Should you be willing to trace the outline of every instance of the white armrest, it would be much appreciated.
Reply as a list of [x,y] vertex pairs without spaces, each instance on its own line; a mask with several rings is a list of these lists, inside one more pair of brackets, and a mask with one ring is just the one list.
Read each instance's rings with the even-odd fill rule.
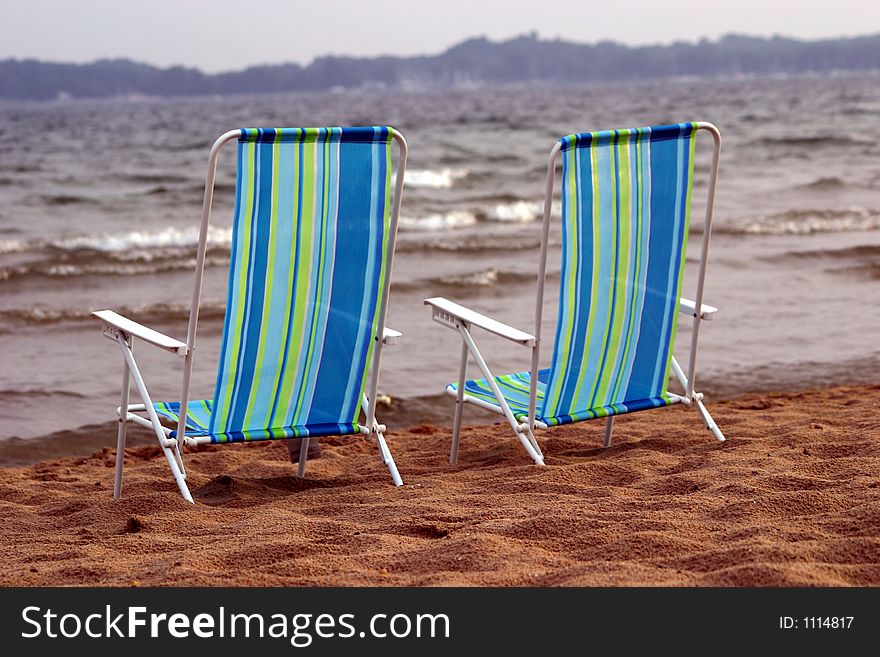
[[454,328],[456,319],[467,324],[472,324],[478,326],[491,333],[528,347],[534,347],[537,339],[532,335],[495,320],[441,297],[425,299],[424,304],[432,306],[433,319],[439,323]]
[[184,343],[126,318],[110,310],[94,311],[92,315],[102,321],[105,336],[114,339],[121,333],[134,336],[170,352],[183,356],[188,354],[188,346]]
[[398,340],[402,335],[402,333],[388,327],[383,327],[383,344],[390,345],[396,344]]
[[[680,299],[679,312],[696,317],[696,302],[692,300],[682,298]],[[714,319],[714,315],[718,312],[717,308],[706,304],[702,304],[701,309],[702,310],[701,317],[703,320],[710,321]]]

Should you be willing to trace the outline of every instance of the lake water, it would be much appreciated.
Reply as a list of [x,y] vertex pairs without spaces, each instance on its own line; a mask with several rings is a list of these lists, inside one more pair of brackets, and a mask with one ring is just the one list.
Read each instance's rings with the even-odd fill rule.
[[[126,100],[0,105],[0,438],[29,437],[115,419],[122,358],[88,313],[107,307],[171,335],[184,339],[207,154],[217,135],[236,127],[390,124],[405,133],[410,153],[388,324],[404,333],[401,343],[383,352],[382,392],[440,412],[453,404],[440,392],[457,374],[458,336],[433,323],[422,299],[441,294],[527,331],[532,328],[541,208],[547,157],[557,137],[573,132],[698,120],[715,122],[724,137],[706,300],[721,311],[702,331],[698,385],[710,399],[746,391],[799,388],[844,381],[876,381],[880,356],[880,78],[846,78],[673,82],[571,89],[530,88],[415,94],[358,93]],[[223,317],[234,187],[234,147],[221,157],[194,380],[194,398],[212,397]],[[168,354],[144,346],[136,350],[155,400],[179,396],[181,362]],[[694,263],[704,205],[712,138],[701,133],[698,144],[690,265]],[[528,352],[486,335],[479,341],[497,374],[528,369]],[[558,223],[553,226],[544,335],[553,336],[558,275]],[[682,323],[677,354],[686,355],[688,325]],[[694,265],[684,290],[693,294]]]

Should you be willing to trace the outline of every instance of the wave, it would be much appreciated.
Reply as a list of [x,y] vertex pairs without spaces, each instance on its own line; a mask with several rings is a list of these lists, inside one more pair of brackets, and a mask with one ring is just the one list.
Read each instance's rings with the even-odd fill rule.
[[[168,227],[154,232],[144,231],[134,231],[125,233],[78,236],[44,243],[50,248],[62,251],[88,250],[108,253],[133,252],[146,255],[148,249],[159,249],[169,247],[194,247],[198,244],[199,232],[198,226],[183,229]],[[209,226],[207,241],[209,246],[231,248],[232,227],[223,227]]]
[[41,397],[57,397],[80,398],[87,398],[90,396],[76,391],[61,389],[24,388],[8,389],[0,390],[0,399],[5,400],[10,400],[22,398]]
[[[865,244],[835,249],[816,249],[792,251],[785,253],[782,257],[789,260],[810,262],[810,266],[814,266],[817,260],[823,259],[827,262],[824,271],[833,274],[844,275],[864,280],[880,280],[880,245]],[[767,260],[776,260],[780,256],[775,256]]]
[[868,264],[855,265],[830,270],[832,273],[850,276],[860,279],[874,281],[880,280],[880,263],[866,263]]
[[776,137],[768,137],[755,140],[753,143],[758,145],[811,147],[818,146],[872,146],[874,142],[841,135],[822,135],[806,136],[800,135],[798,136]]
[[[195,266],[195,257],[176,256],[150,262],[114,262],[99,258],[89,261],[72,263],[40,262],[33,264],[0,268],[0,281],[19,280],[30,278],[66,278],[95,275],[106,276],[125,276],[148,275],[174,271],[193,271]],[[227,265],[229,261],[228,256],[208,256],[205,261],[206,267]]]
[[[495,268],[489,268],[484,270],[444,276],[429,279],[427,283],[431,286],[440,286],[460,288],[486,288],[500,285],[535,282],[537,273],[528,273],[501,271]],[[552,278],[552,274],[547,276]]]
[[[30,262],[0,267],[0,281],[36,277],[60,278],[93,275],[141,275],[180,270],[193,270],[195,263],[195,251],[200,233],[196,227],[184,229],[169,227],[155,231],[133,231],[128,233],[83,235],[53,240],[12,240],[0,241],[0,254],[32,253],[36,255]],[[208,233],[206,266],[226,265],[231,247],[232,228],[210,227]]]
[[455,210],[444,213],[434,213],[419,217],[400,217],[400,228],[405,231],[439,232],[457,228],[472,226],[481,221],[505,223],[525,223],[533,221],[542,215],[543,207],[543,202],[534,202],[518,200],[506,203],[499,203],[488,207],[484,207],[468,210]]
[[64,206],[80,204],[97,204],[96,200],[86,197],[76,195],[64,194],[52,195],[42,196],[41,199],[47,204],[51,206]]
[[844,188],[847,184],[845,181],[838,177],[834,176],[828,177],[820,177],[805,185],[799,186],[800,189],[806,189],[824,191],[836,190]]
[[[847,247],[837,249],[814,249],[808,250],[790,251],[784,254],[783,257],[793,259],[802,259],[813,260],[817,258],[850,259],[868,259],[873,260],[880,257],[880,245],[866,244]],[[774,259],[779,256],[773,256]]]
[[0,241],[0,254],[5,254],[22,252],[28,249],[28,243],[24,240],[7,240],[3,241]]
[[454,228],[474,225],[477,221],[477,217],[473,213],[465,211],[452,211],[447,213],[436,213],[417,218],[401,216],[399,222],[400,229],[414,231],[436,232]]
[[[50,309],[35,307],[13,308],[0,310],[0,332],[4,331],[2,327],[59,325],[63,324],[96,323],[95,319],[91,317],[92,310],[80,309]],[[189,316],[190,304],[157,303],[159,304],[141,304],[114,308],[119,314],[149,325],[172,321],[186,321]],[[225,314],[225,303],[217,303],[203,302],[200,307],[199,315],[200,321],[222,321]]]
[[541,216],[543,211],[543,202],[530,202],[519,200],[512,203],[502,204],[498,204],[487,214],[487,218],[492,221],[509,222],[521,222],[521,223],[533,221]]
[[499,271],[493,267],[482,271],[446,276],[430,279],[432,284],[444,286],[473,288],[474,287],[490,287],[496,285],[499,280]]
[[[510,239],[503,235],[486,233],[484,234],[468,234],[466,241],[459,238],[453,239],[432,238],[428,241],[401,239],[396,246],[396,252],[401,253],[436,252],[455,254],[476,254],[493,252],[501,250],[506,251],[527,251],[539,248],[541,238],[537,235],[525,239],[519,235],[516,239]],[[551,241],[551,247],[560,245],[555,241]]]
[[[880,230],[880,211],[856,207],[839,210],[793,210],[765,216],[755,219],[737,221],[719,225],[712,230],[717,233],[732,235],[803,235],[816,233],[869,231]],[[700,233],[702,229],[698,226],[692,230],[696,233]]]
[[[402,282],[393,282],[392,287],[396,290],[405,290],[428,291],[442,289],[462,290],[466,289],[472,292],[482,289],[490,289],[499,286],[534,283],[536,279],[536,272],[510,272],[491,267],[490,268]],[[548,279],[558,278],[558,273],[548,272]]]
[[468,169],[461,168],[457,169],[445,168],[439,171],[427,170],[406,170],[404,177],[404,182],[406,186],[413,187],[447,189],[451,188],[456,181],[465,178],[469,173]]
[[[0,254],[26,252],[51,251],[57,253],[68,253],[78,251],[89,251],[109,254],[132,253],[134,259],[142,258],[151,259],[149,250],[173,247],[196,247],[200,233],[198,227],[193,226],[184,229],[168,227],[154,231],[132,231],[125,233],[106,233],[76,236],[52,240],[12,240],[0,241]],[[209,247],[230,249],[231,245],[232,228],[211,226],[208,232],[207,243]]]
[[121,174],[114,177],[117,180],[125,182],[144,184],[156,184],[160,185],[181,183],[190,181],[188,178],[160,173],[156,174],[142,173],[131,173],[127,174]]

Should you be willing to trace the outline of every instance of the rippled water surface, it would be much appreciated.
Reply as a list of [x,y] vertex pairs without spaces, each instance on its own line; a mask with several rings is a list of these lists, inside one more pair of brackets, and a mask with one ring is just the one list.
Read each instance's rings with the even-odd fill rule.
[[[0,105],[0,437],[29,437],[113,418],[122,366],[118,352],[89,317],[90,310],[108,307],[181,338],[185,330],[207,153],[218,134],[235,127],[391,124],[406,134],[410,150],[389,324],[405,333],[402,343],[385,352],[381,388],[394,398],[435,397],[456,373],[457,336],[432,323],[421,302],[426,296],[445,295],[521,328],[532,330],[539,223],[547,156],[557,137],[572,132],[696,120],[714,121],[725,136],[706,300],[722,311],[702,332],[700,380],[708,393],[724,394],[876,377],[880,339],[880,85],[877,77],[670,83],[575,89],[523,89],[411,95],[338,94]],[[234,185],[234,147],[221,160],[209,250],[194,393],[211,398],[223,317]],[[178,396],[180,362],[140,346],[147,381],[158,399]],[[529,355],[487,336],[482,343],[498,373],[527,369]],[[699,137],[692,246],[700,236],[711,139]],[[545,335],[554,335],[558,252],[550,260]],[[689,327],[682,323],[677,352],[684,356]]]

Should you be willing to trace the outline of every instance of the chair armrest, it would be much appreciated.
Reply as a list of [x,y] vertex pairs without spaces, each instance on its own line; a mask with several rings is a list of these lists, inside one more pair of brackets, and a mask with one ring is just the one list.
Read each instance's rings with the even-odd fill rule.
[[535,336],[488,317],[441,297],[425,299],[424,304],[432,307],[433,319],[439,323],[454,328],[456,319],[466,324],[473,324],[489,332],[527,347],[534,347],[536,343]]
[[388,327],[383,327],[383,336],[382,340],[383,344],[390,345],[396,344],[398,340],[402,335],[402,333]]
[[[696,302],[692,300],[680,298],[679,312],[696,317]],[[706,304],[702,304],[701,311],[702,309],[701,318],[706,321],[710,321],[714,319],[714,315],[718,312],[717,308]]]
[[144,341],[168,351],[185,357],[188,352],[187,344],[144,326],[120,315],[111,310],[93,311],[92,316],[102,321],[105,336],[115,340],[120,333],[137,337]]

